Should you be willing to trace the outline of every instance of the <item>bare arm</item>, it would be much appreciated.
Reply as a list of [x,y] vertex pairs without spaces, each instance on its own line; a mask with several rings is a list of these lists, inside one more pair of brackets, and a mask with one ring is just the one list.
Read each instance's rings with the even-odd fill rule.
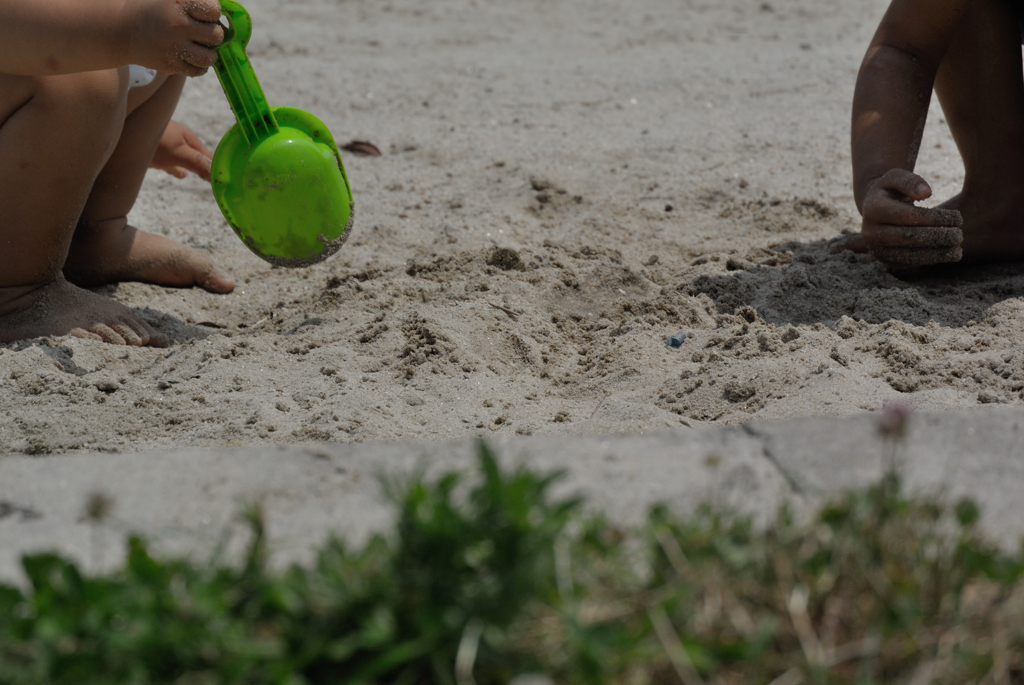
[[[960,258],[960,218],[957,212],[919,208],[912,203],[930,197],[931,189],[922,178],[913,173],[936,74],[960,17],[970,0],[893,0],[877,31],[861,67],[854,96],[852,124],[852,149],[855,201],[864,218],[863,236],[874,253],[886,261],[913,263],[955,261]],[[932,255],[923,254],[920,250],[932,250]]]
[[135,63],[173,73],[196,75],[203,73],[216,59],[215,48],[223,39],[223,29],[218,22],[220,11],[216,0],[0,0],[0,72],[19,75],[42,76],[105,69]]

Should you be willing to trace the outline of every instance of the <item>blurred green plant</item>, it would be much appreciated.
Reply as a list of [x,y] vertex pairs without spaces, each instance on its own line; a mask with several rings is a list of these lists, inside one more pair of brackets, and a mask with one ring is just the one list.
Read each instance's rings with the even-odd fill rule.
[[276,573],[268,568],[262,515],[255,508],[245,513],[253,536],[241,564],[156,559],[139,538],[132,538],[123,570],[87,578],[74,563],[52,554],[24,558],[29,589],[0,586],[0,685],[203,684],[435,683],[457,685],[507,683],[519,674],[542,673],[559,683],[766,683],[1013,683],[1024,679],[1024,553],[1008,554],[983,539],[974,503],[906,496],[894,470],[872,488],[843,495],[809,518],[782,509],[772,524],[761,530],[748,518],[708,505],[685,517],[658,506],[641,530],[625,531],[596,514],[585,513],[577,500],[552,500],[549,490],[557,475],[502,469],[488,446],[479,443],[477,477],[466,481],[459,474],[387,484],[386,490],[398,508],[396,528],[353,551],[337,539],[326,543],[313,564]]

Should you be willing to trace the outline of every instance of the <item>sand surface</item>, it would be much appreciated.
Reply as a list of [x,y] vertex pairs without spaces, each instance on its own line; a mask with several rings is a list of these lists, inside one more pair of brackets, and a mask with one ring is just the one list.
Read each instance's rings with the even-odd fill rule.
[[[132,222],[206,250],[240,282],[230,297],[130,283],[101,291],[132,306],[175,340],[168,350],[127,349],[67,338],[0,346],[0,452],[42,453],[328,441],[457,438],[480,433],[586,433],[640,431],[816,414],[849,415],[901,397],[925,409],[1023,401],[1024,353],[1019,351],[1024,270],[1014,267],[961,270],[906,281],[853,253],[830,255],[830,242],[859,226],[849,185],[848,107],[860,58],[886,4],[883,0],[543,0],[361,0],[282,2],[249,0],[255,28],[249,51],[270,101],[310,109],[325,121],[339,141],[369,140],[385,151],[381,158],[345,156],[356,199],[356,224],[347,246],[330,261],[301,271],[272,268],[249,253],[222,221],[207,183],[150,173]],[[213,146],[233,120],[213,74],[190,82],[177,116]],[[919,168],[942,199],[957,191],[963,170],[939,110],[932,109]],[[664,342],[679,330],[690,336],[678,350]]]

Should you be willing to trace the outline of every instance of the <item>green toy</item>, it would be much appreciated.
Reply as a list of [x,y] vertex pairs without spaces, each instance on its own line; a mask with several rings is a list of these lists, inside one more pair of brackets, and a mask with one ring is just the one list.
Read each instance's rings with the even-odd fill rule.
[[245,51],[253,29],[248,12],[235,0],[221,0],[221,9],[229,23],[223,44],[218,48],[218,59],[214,68],[237,120],[218,145],[212,164],[213,193],[230,227],[256,255],[277,266],[302,267],[324,260],[337,251],[347,239],[352,223],[352,195],[337,146],[327,127],[313,115],[297,108],[269,105]]

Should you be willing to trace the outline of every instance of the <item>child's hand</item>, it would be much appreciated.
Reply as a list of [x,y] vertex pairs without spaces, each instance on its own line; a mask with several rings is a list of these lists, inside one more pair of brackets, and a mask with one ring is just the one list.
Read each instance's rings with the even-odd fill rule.
[[216,48],[224,41],[224,28],[219,22],[221,12],[218,0],[128,0],[125,10],[129,24],[132,61],[143,66],[170,73],[197,76],[203,74],[216,60]]
[[151,162],[150,166],[164,171],[180,179],[186,178],[190,171],[209,181],[213,153],[204,145],[193,131],[179,123],[171,121],[166,128]]
[[862,236],[869,250],[881,261],[895,265],[918,266],[959,261],[962,256],[962,218],[959,211],[939,208],[930,209],[915,206],[914,202],[925,200],[932,195],[931,187],[919,176],[904,169],[892,169],[870,184],[864,198]]

